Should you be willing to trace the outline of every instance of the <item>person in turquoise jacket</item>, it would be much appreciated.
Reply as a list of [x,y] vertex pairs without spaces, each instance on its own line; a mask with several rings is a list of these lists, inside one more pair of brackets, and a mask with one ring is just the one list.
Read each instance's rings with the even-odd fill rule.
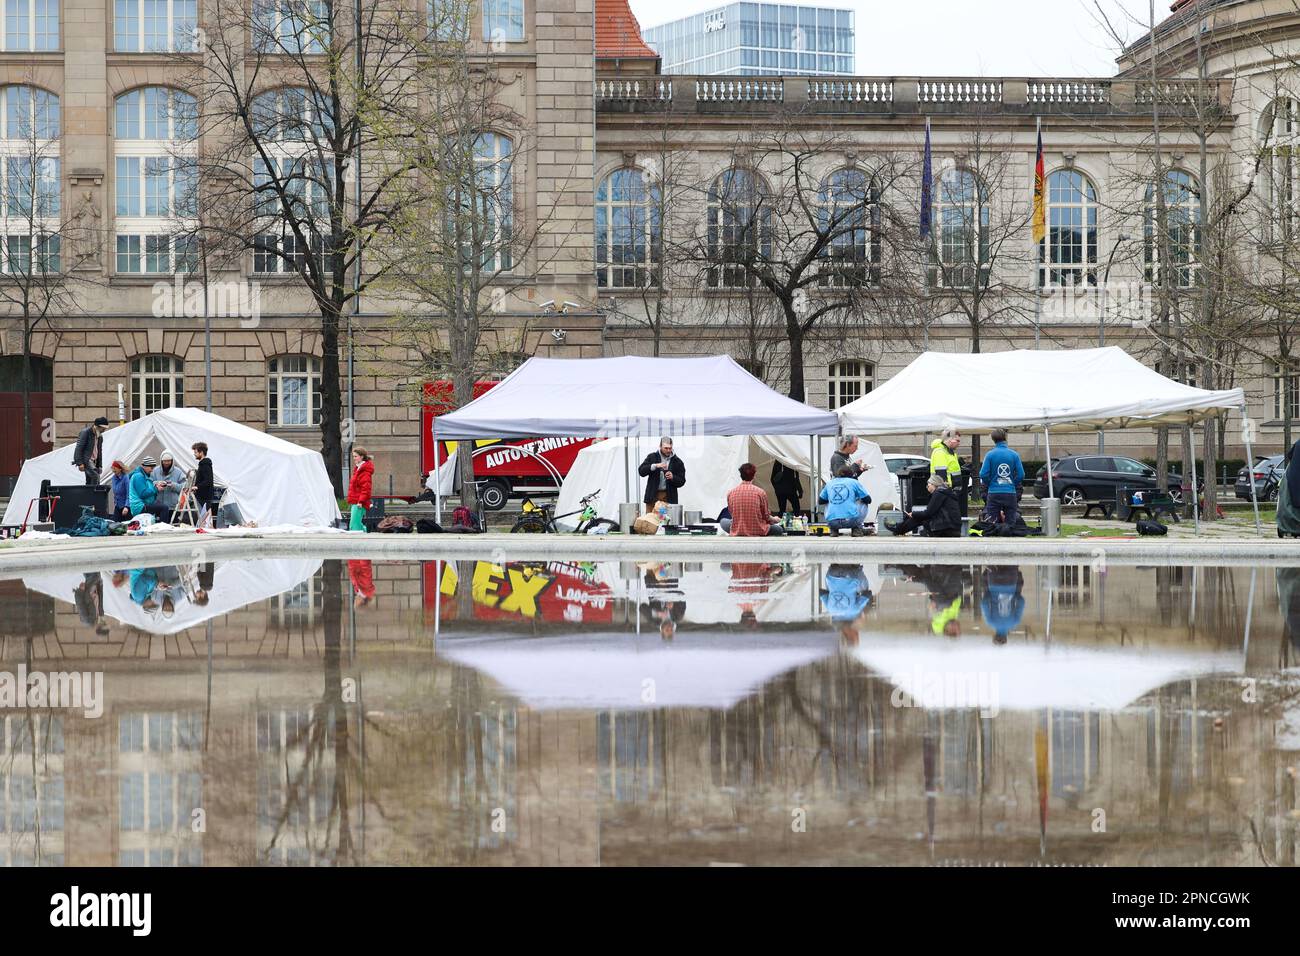
[[152,469],[158,466],[158,461],[151,456],[145,456],[131,476],[128,491],[128,503],[132,517],[146,512],[158,518],[162,509],[155,504],[158,492],[157,485],[150,476]]

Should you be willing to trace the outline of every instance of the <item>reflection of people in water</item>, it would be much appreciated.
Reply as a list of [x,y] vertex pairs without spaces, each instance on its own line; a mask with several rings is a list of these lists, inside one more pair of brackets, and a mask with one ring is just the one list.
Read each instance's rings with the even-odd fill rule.
[[674,565],[663,562],[654,562],[640,565],[645,586],[648,591],[647,602],[640,605],[640,612],[648,624],[658,627],[661,638],[665,641],[671,641],[675,636],[677,625],[683,620],[685,611],[685,600],[680,588],[680,579],[674,572]]
[[1280,607],[1284,624],[1284,636],[1289,642],[1293,652],[1300,653],[1300,567],[1280,567],[1275,570]]
[[[731,563],[729,567],[732,580],[728,587],[728,593],[760,595],[767,595],[772,580],[783,572],[783,566],[767,563]],[[740,626],[750,630],[757,629],[760,625],[757,615],[757,608],[765,600],[762,596],[753,600],[741,600],[738,604],[740,615],[738,622]]]
[[365,607],[375,600],[372,563],[368,560],[349,560],[347,564],[350,581],[354,592],[354,607],[359,608]]
[[180,589],[180,571],[174,565],[165,567],[132,569],[129,573],[131,600],[140,605],[143,610],[150,613],[161,610],[161,614],[164,619],[170,619],[175,611],[175,595]]
[[848,645],[857,645],[859,638],[859,621],[872,602],[873,596],[865,570],[862,565],[842,564],[832,564],[827,568],[820,593],[821,607],[840,628],[841,636]]
[[936,564],[921,566],[900,566],[910,580],[923,584],[926,588],[931,630],[934,635],[955,638],[961,635],[960,614],[965,593],[961,566]]
[[109,626],[103,619],[103,578],[99,572],[88,572],[83,574],[83,582],[74,590],[74,601],[81,623],[94,628],[96,633],[102,635],[109,633]]
[[1020,625],[1025,609],[1025,600],[1023,596],[1024,578],[1018,566],[986,567],[983,574],[984,595],[980,606],[985,623],[994,631],[993,643],[1005,645],[1009,633]]

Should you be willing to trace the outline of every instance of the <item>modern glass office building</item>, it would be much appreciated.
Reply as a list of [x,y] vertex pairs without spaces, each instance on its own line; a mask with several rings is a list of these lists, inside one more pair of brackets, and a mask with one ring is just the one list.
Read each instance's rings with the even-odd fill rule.
[[663,73],[707,75],[712,74],[753,75],[854,75],[854,12],[850,9],[753,2],[734,2],[643,31],[646,42],[661,55]]

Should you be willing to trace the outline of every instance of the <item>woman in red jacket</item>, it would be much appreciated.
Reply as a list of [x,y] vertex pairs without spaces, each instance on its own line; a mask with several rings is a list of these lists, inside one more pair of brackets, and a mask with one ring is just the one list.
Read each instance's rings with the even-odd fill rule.
[[347,501],[351,505],[350,530],[357,531],[366,531],[363,518],[371,503],[373,464],[369,455],[363,448],[355,447],[352,453],[353,471],[348,492]]

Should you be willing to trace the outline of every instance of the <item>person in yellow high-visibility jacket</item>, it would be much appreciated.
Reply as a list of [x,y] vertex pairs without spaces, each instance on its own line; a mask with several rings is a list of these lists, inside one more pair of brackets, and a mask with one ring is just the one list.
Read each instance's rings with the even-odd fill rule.
[[934,474],[941,469],[946,469],[949,486],[953,484],[954,477],[961,474],[961,463],[955,452],[961,441],[961,435],[959,430],[955,428],[945,428],[939,437],[931,442],[930,474]]

